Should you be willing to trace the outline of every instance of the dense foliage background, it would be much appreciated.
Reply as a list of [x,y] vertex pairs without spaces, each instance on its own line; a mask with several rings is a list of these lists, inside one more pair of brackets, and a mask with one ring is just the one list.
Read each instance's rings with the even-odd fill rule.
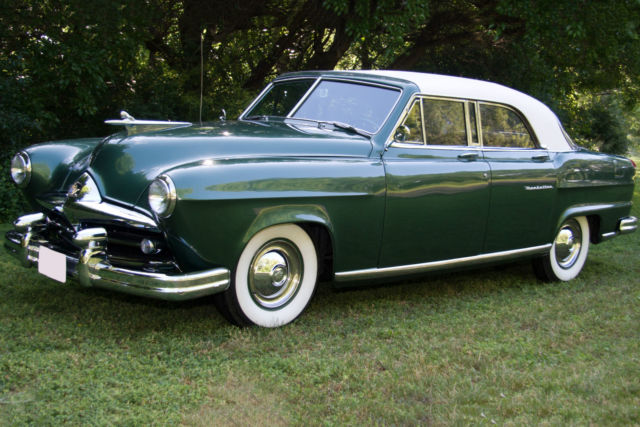
[[204,62],[204,120],[216,120],[222,107],[233,117],[267,81],[282,72],[306,69],[388,68],[443,73],[496,81],[534,95],[554,108],[577,142],[603,151],[625,153],[630,139],[638,135],[640,79],[640,2],[636,0],[585,1],[565,0],[526,2],[515,0],[250,0],[239,2],[201,0],[0,0],[0,128],[2,133],[0,167],[0,219],[17,210],[12,185],[6,185],[8,159],[20,146],[49,139],[108,134],[103,119],[117,117],[121,108],[142,119],[199,120],[201,54]]

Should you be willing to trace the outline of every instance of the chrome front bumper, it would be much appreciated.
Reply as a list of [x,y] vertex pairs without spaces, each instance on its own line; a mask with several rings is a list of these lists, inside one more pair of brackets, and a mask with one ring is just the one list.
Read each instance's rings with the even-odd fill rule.
[[[83,285],[109,289],[136,295],[166,300],[184,300],[217,293],[228,289],[230,281],[230,271],[224,267],[200,272],[174,275],[126,269],[113,266],[109,263],[104,249],[108,238],[107,231],[103,228],[97,227],[78,231],[73,238],[74,244],[80,248],[77,254],[66,254],[66,267],[68,274],[74,277]],[[20,260],[26,267],[38,265],[40,246],[53,246],[40,233],[47,223],[44,214],[38,213],[20,217],[14,223],[14,230],[8,231],[5,236],[5,247],[8,252]]]

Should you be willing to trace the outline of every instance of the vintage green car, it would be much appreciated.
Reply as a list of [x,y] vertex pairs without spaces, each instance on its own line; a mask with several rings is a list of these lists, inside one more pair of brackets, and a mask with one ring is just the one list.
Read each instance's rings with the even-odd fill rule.
[[216,307],[235,324],[272,327],[287,324],[299,316],[312,298],[318,280],[369,284],[374,279],[529,258],[541,280],[569,280],[577,276],[584,265],[590,245],[637,229],[637,218],[629,216],[636,164],[627,158],[587,151],[574,145],[551,110],[532,97],[497,84],[455,77],[396,71],[293,72],[278,77],[264,89],[237,120],[200,124],[135,120],[123,111],[123,120],[110,121],[127,129],[110,137],[49,142],[29,147],[12,158],[11,174],[35,212],[16,219],[14,229],[6,233],[6,247],[27,266],[37,265],[40,272],[64,283],[72,275],[82,284],[168,300],[181,300],[215,294]]

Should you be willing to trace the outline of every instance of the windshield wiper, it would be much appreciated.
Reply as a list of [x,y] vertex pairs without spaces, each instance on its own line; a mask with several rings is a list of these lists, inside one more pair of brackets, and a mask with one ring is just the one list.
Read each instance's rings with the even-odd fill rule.
[[341,122],[335,121],[318,121],[318,128],[324,128],[324,126],[329,125],[333,126],[335,128],[343,130],[363,136],[370,139],[372,135],[368,132],[357,128],[349,124]]

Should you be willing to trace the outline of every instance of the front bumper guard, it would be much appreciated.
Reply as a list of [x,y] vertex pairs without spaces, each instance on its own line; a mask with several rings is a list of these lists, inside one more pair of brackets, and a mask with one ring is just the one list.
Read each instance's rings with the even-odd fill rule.
[[[85,286],[103,288],[145,297],[175,301],[191,299],[224,291],[230,286],[230,271],[225,268],[218,268],[201,272],[173,275],[120,268],[111,265],[108,261],[105,251],[107,232],[104,228],[98,227],[78,231],[74,237],[74,244],[82,249],[75,255],[65,254],[67,261],[67,272]],[[52,247],[51,242],[46,241],[40,233],[46,226],[46,219],[42,212],[19,217],[14,223],[14,229],[7,232],[5,236],[5,247],[9,253],[18,259],[27,267],[38,264],[40,246]]]

